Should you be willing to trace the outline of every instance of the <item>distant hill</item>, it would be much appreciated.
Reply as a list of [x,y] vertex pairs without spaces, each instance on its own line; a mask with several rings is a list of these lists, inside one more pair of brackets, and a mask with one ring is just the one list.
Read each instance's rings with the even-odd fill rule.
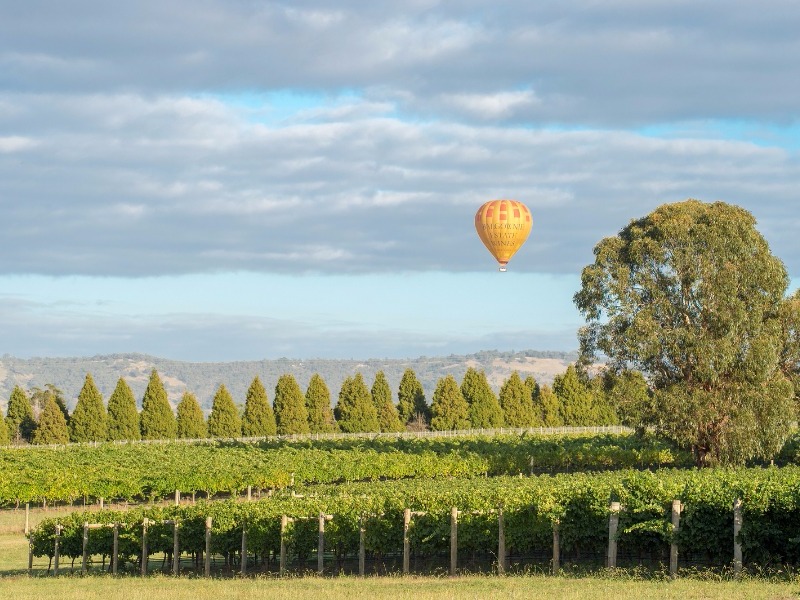
[[19,385],[26,389],[51,383],[63,391],[70,410],[74,406],[86,374],[90,373],[107,402],[120,376],[126,378],[140,404],[151,370],[155,367],[162,379],[174,407],[185,390],[195,394],[203,407],[209,410],[216,388],[223,382],[238,404],[244,404],[247,388],[257,374],[267,389],[270,401],[278,376],[288,373],[293,374],[304,391],[313,373],[319,373],[328,384],[334,405],[344,378],[360,372],[370,388],[377,372],[383,370],[395,395],[405,368],[413,369],[423,386],[429,403],[438,380],[449,373],[460,381],[468,366],[484,370],[492,386],[497,390],[514,369],[524,377],[531,375],[540,383],[552,383],[554,376],[565,371],[567,366],[577,359],[577,353],[526,351],[515,352],[483,351],[475,354],[407,359],[334,360],[330,359],[286,359],[208,363],[183,362],[139,354],[117,354],[87,358],[39,358],[21,359],[6,355],[0,357],[0,404],[4,413],[13,386]]

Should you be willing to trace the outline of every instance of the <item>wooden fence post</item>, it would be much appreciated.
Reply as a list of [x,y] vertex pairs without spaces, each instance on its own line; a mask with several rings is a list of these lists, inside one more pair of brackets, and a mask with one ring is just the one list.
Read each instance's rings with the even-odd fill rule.
[[737,576],[740,575],[742,568],[742,545],[738,538],[742,525],[742,501],[740,498],[736,498],[733,503],[734,521],[733,535],[734,539],[734,572]]
[[319,513],[318,530],[318,540],[317,563],[317,571],[321,576],[324,572],[324,552],[325,544],[324,540],[326,515],[323,513]]
[[206,577],[210,577],[211,565],[211,539],[212,517],[207,517],[205,521],[205,546],[204,569],[204,573]]
[[29,538],[29,544],[28,567],[28,575],[31,576],[32,574],[33,563],[34,547],[34,536],[31,534]]
[[252,485],[248,485],[247,488],[247,500],[249,503],[252,499]]
[[457,539],[458,521],[458,509],[455,507],[451,507],[451,525],[450,548],[450,576],[454,577],[456,575],[457,565],[457,553],[458,543]]
[[607,566],[610,568],[616,568],[617,558],[617,533],[619,521],[619,512],[621,507],[619,502],[611,502],[610,506],[609,527],[607,562]]
[[54,576],[58,575],[59,566],[60,550],[60,540],[62,528],[61,524],[57,524],[55,528],[54,553]]
[[555,575],[559,573],[560,569],[560,538],[559,521],[557,520],[553,522],[553,538],[552,561],[552,573]]
[[286,548],[285,533],[288,523],[288,516],[283,514],[281,518],[280,535],[280,553],[279,572],[282,577],[285,573],[286,565]]
[[180,502],[181,494],[179,490],[175,490],[174,495],[174,503],[176,506],[180,504]]
[[247,536],[246,523],[242,530],[241,553],[241,567],[240,571],[242,576],[246,576],[247,564]]
[[502,575],[505,574],[506,566],[506,553],[505,542],[504,519],[503,509],[499,507],[498,512],[498,575]]
[[180,562],[179,532],[179,522],[177,516],[173,522],[173,573],[175,576],[179,576]]
[[88,556],[88,545],[89,523],[85,521],[83,527],[82,553],[81,574],[85,575],[87,570]]
[[675,537],[679,531],[682,506],[680,500],[673,500],[672,507],[672,535],[673,537],[670,548],[670,575],[673,579],[677,576],[678,566],[678,545]]
[[112,556],[111,560],[112,562],[112,575],[117,575],[118,566],[119,550],[119,523],[115,522],[113,525],[113,533]]
[[25,510],[25,525],[24,532],[27,536],[30,532],[29,522],[30,510],[30,503],[26,501]]
[[410,550],[409,529],[411,517],[411,510],[407,508],[404,510],[403,549],[403,574],[408,574],[410,569]]
[[148,526],[149,520],[145,517],[142,524],[142,545],[141,568],[141,575],[146,577],[148,568]]
[[365,575],[365,519],[362,514],[360,521],[359,534],[359,575],[364,578]]

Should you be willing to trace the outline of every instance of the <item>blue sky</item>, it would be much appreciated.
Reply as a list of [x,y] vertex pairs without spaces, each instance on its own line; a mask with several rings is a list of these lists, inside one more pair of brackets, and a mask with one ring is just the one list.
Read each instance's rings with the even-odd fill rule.
[[[796,288],[800,279],[798,231],[800,65],[800,7],[789,0],[698,5],[687,1],[551,3],[419,0],[370,4],[305,0],[295,2],[145,1],[125,6],[93,0],[65,3],[42,1],[0,5],[0,352],[23,357],[142,352],[182,360],[229,360],[285,357],[409,357],[500,349],[574,350],[581,319],[571,302],[595,243],[661,204],[690,198],[737,203],[752,212],[774,253],[783,260]],[[523,200],[535,216],[531,237],[502,275],[476,236],[471,221],[480,203],[499,196]]]

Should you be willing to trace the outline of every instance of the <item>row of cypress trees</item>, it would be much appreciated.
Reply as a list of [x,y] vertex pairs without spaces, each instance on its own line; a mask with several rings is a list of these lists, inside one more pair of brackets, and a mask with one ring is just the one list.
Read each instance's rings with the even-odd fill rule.
[[460,385],[451,374],[439,379],[430,406],[426,401],[424,391],[413,370],[407,369],[401,379],[395,406],[390,387],[383,372],[378,372],[370,390],[360,373],[344,380],[336,404],[332,411],[330,391],[320,375],[313,375],[304,394],[292,374],[281,375],[276,385],[271,405],[261,380],[256,376],[248,388],[243,411],[239,410],[225,386],[221,384],[215,394],[210,413],[206,419],[195,396],[188,391],[184,393],[174,414],[157,370],[152,371],[139,412],[132,390],[123,378],[119,379],[106,407],[91,375],[87,374],[74,410],[70,416],[58,390],[50,385],[43,398],[37,420],[26,392],[17,385],[12,392],[5,421],[0,418],[0,444],[25,441],[36,444],[150,439],[259,437],[280,434],[344,432],[394,432],[417,429],[447,430],[477,428],[612,424],[617,420],[612,406],[582,381],[574,367],[570,366],[564,374],[557,377],[552,388],[538,385],[531,376],[523,381],[516,371],[503,383],[498,396],[494,393],[483,371],[468,369]]

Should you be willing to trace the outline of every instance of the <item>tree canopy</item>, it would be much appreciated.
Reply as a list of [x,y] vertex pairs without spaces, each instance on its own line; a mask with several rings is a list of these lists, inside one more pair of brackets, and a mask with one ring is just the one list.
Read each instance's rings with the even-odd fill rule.
[[87,373],[84,384],[79,394],[77,403],[69,421],[69,436],[71,442],[88,442],[107,441],[107,416],[102,396],[97,388],[91,375]]
[[373,402],[371,394],[364,381],[360,372],[355,375],[345,379],[341,387],[337,404],[334,410],[334,415],[341,430],[346,433],[363,432],[376,432],[380,431],[377,411]]
[[466,429],[470,428],[469,413],[469,406],[463,396],[460,387],[452,375],[447,375],[438,381],[432,400],[431,409],[431,429],[441,431]]
[[28,395],[25,392],[20,386],[16,384],[10,395],[7,410],[7,415],[5,421],[11,442],[30,441],[36,425],[33,412]]
[[323,378],[319,374],[315,374],[310,378],[305,395],[305,400],[308,413],[309,425],[311,433],[330,433],[338,431],[338,427],[334,419],[333,410],[331,406],[331,398],[329,389]]
[[640,369],[653,391],[653,411],[642,413],[643,425],[654,427],[658,433],[692,450],[699,465],[740,463],[751,458],[771,458],[781,447],[796,416],[793,384],[781,368],[780,353],[786,346],[786,328],[780,320],[789,278],[781,261],[772,254],[749,211],[722,202],[706,203],[689,200],[662,206],[597,244],[594,263],[583,268],[581,289],[573,299],[588,323],[581,331],[581,350],[583,363],[590,361],[598,351],[609,357],[611,370]]
[[246,397],[245,406],[242,422],[242,434],[247,437],[259,437],[276,435],[277,427],[273,409],[268,400],[266,390],[259,377],[255,376],[248,389]]
[[107,439],[111,441],[120,440],[137,440],[141,439],[140,421],[135,398],[131,389],[124,378],[120,377],[113,392],[109,399],[107,408],[108,418],[108,424]]
[[153,368],[143,397],[140,421],[142,439],[173,439],[177,437],[177,423],[168,400],[168,396],[157,371]]
[[499,396],[499,400],[504,413],[505,424],[510,427],[522,428],[532,426],[537,421],[530,389],[524,384],[517,371],[513,371],[507,380],[502,385]]
[[465,373],[460,387],[462,395],[469,407],[469,420],[472,428],[493,428],[502,427],[504,423],[503,412],[498,399],[488,382],[484,371],[469,367]]
[[230,394],[224,384],[220,384],[213,399],[211,412],[208,419],[208,433],[211,437],[228,438],[236,438],[242,436],[242,430],[241,419],[237,408]]
[[383,371],[377,371],[371,390],[371,396],[377,412],[379,427],[381,432],[398,432],[405,431],[404,423],[400,419],[399,415],[392,399],[392,392],[385,375]]
[[203,439],[208,437],[208,428],[201,408],[194,394],[186,391],[177,406],[176,413],[176,432],[178,438],[191,439]]
[[274,410],[276,421],[277,433],[280,435],[309,433],[308,413],[306,407],[304,396],[295,378],[290,374],[283,374],[277,381],[274,398]]
[[424,419],[427,424],[430,420],[429,406],[427,405],[423,388],[412,368],[407,368],[402,375],[398,390],[398,413],[401,420],[404,424],[408,424],[418,418]]
[[65,444],[69,442],[69,433],[66,420],[60,408],[52,395],[47,395],[45,401],[44,406],[41,411],[37,428],[33,433],[32,444]]

